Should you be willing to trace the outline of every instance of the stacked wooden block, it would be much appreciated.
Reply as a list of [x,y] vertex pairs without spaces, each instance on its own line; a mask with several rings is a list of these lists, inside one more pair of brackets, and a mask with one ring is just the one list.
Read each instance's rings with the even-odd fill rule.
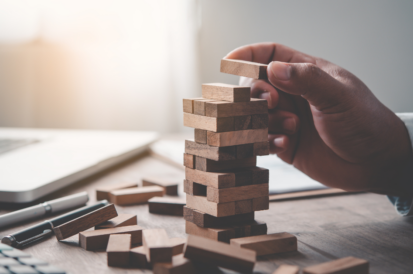
[[[186,140],[184,159],[184,164],[186,168],[184,184],[184,190],[187,195],[186,207],[184,207],[184,215],[187,233],[225,242],[229,242],[233,238],[267,234],[267,224],[254,220],[254,211],[269,209],[269,170],[256,166],[257,156],[269,154],[268,133],[268,109],[266,100],[250,98],[250,88],[232,85],[215,83],[202,85],[202,98],[190,99],[183,99],[184,125],[195,129],[194,136],[194,141]],[[222,60],[220,71],[258,79],[263,77],[262,69],[258,68],[256,63],[241,62],[234,60]]]

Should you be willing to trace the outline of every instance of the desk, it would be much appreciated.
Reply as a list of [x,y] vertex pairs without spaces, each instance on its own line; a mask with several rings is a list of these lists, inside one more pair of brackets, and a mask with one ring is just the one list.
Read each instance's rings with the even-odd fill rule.
[[[271,202],[269,211],[256,212],[256,219],[264,221],[268,224],[268,233],[273,233],[286,231],[298,237],[298,252],[267,256],[259,259],[253,273],[271,273],[282,263],[297,265],[303,267],[347,256],[353,256],[365,259],[370,262],[370,273],[394,274],[399,273],[413,273],[413,218],[403,218],[397,215],[394,209],[385,196],[373,194],[356,194],[349,195],[275,202]],[[45,260],[71,273],[152,273],[148,270],[128,269],[106,267],[106,252],[94,252],[86,251],[78,246],[78,237],[74,236],[62,242],[57,242],[55,236],[23,250],[37,258]],[[169,165],[145,153],[138,158],[93,177],[65,188],[45,198],[47,200],[82,191],[87,191],[91,198],[91,202],[95,202],[95,188],[101,186],[125,180],[137,180],[146,175],[156,173],[169,173],[184,176],[183,170]],[[147,205],[136,205],[132,206],[117,206],[118,213],[132,213],[138,215],[138,224],[145,228],[165,228],[170,237],[186,237],[183,217],[178,217],[149,214]],[[0,232],[1,237],[41,221],[37,220],[23,226],[16,226]],[[16,208],[9,205],[0,205],[1,214]]]

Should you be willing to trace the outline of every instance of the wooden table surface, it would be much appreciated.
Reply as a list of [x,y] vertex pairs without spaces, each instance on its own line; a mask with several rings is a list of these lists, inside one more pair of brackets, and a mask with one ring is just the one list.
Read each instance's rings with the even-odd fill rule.
[[[277,255],[266,256],[258,259],[253,273],[271,273],[281,264],[292,264],[304,267],[348,256],[353,256],[368,260],[370,264],[370,273],[413,273],[413,218],[404,218],[397,215],[394,209],[385,196],[367,193],[276,202],[271,202],[269,210],[256,213],[256,219],[267,222],[268,233],[287,232],[294,234],[298,239],[298,251]],[[152,273],[148,270],[114,268],[106,266],[106,252],[94,252],[86,251],[79,247],[77,235],[59,243],[54,236],[42,242],[24,249],[34,257],[45,260],[71,273]],[[184,177],[184,171],[146,154],[96,176],[70,186],[44,198],[47,200],[82,191],[88,191],[92,204],[95,200],[95,187],[127,181],[139,181],[145,175],[166,173]],[[131,206],[116,206],[119,213],[133,213],[138,215],[138,224],[145,228],[165,228],[170,237],[186,237],[183,217],[178,217],[150,214],[147,205],[135,205]],[[41,221],[37,220],[27,224],[11,227],[0,231],[1,237]],[[0,204],[0,214],[20,207],[8,204]],[[223,273],[233,273],[224,270]]]

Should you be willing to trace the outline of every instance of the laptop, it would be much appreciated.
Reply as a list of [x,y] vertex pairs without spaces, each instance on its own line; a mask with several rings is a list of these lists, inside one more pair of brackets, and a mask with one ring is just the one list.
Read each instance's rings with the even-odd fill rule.
[[157,140],[158,134],[154,132],[132,131],[62,130],[11,128],[0,128],[0,202],[17,203],[25,203],[33,201],[41,197],[133,157],[147,150],[152,143]]

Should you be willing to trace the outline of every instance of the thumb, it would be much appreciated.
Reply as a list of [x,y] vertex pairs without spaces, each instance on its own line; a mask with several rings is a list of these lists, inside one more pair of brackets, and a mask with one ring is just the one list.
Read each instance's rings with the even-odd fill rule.
[[348,94],[346,94],[344,85],[314,64],[308,63],[286,63],[274,61],[270,63],[267,69],[268,79],[272,85],[287,93],[295,95],[300,95],[320,111],[341,105],[347,101]]

